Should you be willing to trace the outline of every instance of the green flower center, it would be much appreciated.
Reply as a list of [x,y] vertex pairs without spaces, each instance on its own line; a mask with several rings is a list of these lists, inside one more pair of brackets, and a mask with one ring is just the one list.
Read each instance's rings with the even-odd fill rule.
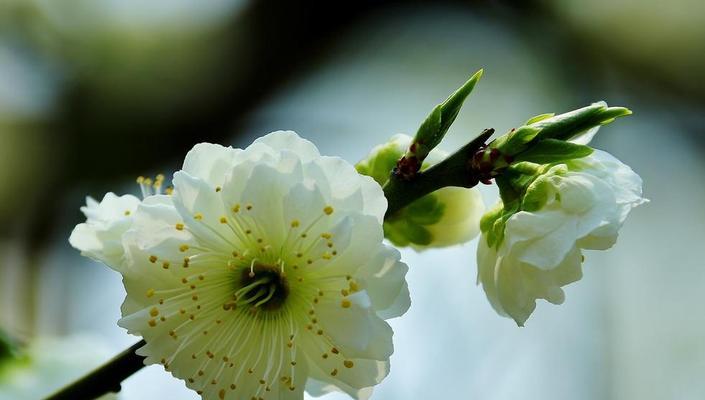
[[288,281],[280,269],[274,266],[259,263],[255,263],[252,267],[243,269],[240,283],[240,287],[235,293],[236,301],[238,305],[248,305],[265,310],[277,310],[283,305],[290,292]]

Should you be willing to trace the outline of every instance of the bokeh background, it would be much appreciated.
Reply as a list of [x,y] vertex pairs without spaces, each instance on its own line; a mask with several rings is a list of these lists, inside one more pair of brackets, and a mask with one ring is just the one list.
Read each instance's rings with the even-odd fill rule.
[[[604,129],[594,143],[631,165],[643,178],[650,203],[633,211],[615,249],[587,254],[584,279],[567,287],[567,302],[559,308],[542,302],[524,329],[494,313],[476,283],[475,243],[420,253],[404,250],[413,305],[404,317],[394,320],[395,348],[390,376],[376,389],[375,399],[705,399],[705,179],[705,23],[705,4],[700,0],[661,0],[389,1],[344,0],[316,5],[300,1],[196,0],[1,0],[0,5],[0,328],[49,362],[40,368],[28,361],[23,373],[0,381],[0,400],[38,399],[138,340],[115,325],[124,294],[118,273],[80,256],[66,241],[73,226],[84,219],[79,210],[87,194],[100,199],[105,192],[138,193],[134,177],[177,170],[186,151],[196,142],[209,141],[242,147],[271,130],[292,129],[316,143],[324,154],[339,155],[355,163],[374,145],[399,132],[412,134],[430,109],[482,66],[486,72],[441,147],[452,151],[488,126],[503,132],[540,113],[566,111],[599,100],[630,107],[635,114]],[[192,399],[196,396],[158,367],[148,367],[124,382],[121,399]],[[489,187],[482,189],[489,205],[497,194]]]

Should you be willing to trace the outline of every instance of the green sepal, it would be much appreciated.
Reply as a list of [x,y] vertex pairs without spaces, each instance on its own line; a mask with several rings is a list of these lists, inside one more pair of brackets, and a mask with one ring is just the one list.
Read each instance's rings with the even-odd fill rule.
[[445,204],[439,201],[438,196],[432,193],[421,198],[415,201],[384,222],[384,227],[385,237],[398,246],[406,246],[413,244],[424,246],[430,244],[433,239],[433,235],[426,227],[430,226],[437,223],[442,219],[445,209]]
[[412,244],[424,246],[430,244],[433,238],[429,230],[423,226],[415,224],[408,220],[400,219],[392,222],[385,222],[383,226],[385,237],[392,243],[397,246],[403,247]]
[[540,129],[528,125],[524,125],[497,139],[491,146],[491,147],[499,149],[502,154],[512,156],[521,152],[527,149],[529,143],[540,133]]
[[533,117],[528,120],[525,124],[526,125],[534,124],[535,123],[551,117],[555,116],[555,113],[545,113]]
[[515,162],[520,162],[525,161],[540,164],[545,164],[565,161],[585,157],[593,153],[593,149],[588,146],[557,139],[546,139],[534,144],[527,150],[522,152],[515,157]]

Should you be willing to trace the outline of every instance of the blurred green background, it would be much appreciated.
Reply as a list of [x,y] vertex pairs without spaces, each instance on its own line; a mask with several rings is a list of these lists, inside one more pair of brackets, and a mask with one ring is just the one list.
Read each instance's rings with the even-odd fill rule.
[[[542,303],[524,329],[494,314],[476,283],[475,242],[445,250],[402,253],[408,264],[413,306],[408,314],[394,321],[396,350],[390,375],[376,390],[376,399],[705,399],[705,261],[705,185],[705,113],[705,4],[700,0],[630,0],[340,1],[316,5],[299,1],[195,0],[2,0],[0,10],[0,328],[28,349],[22,359],[23,378],[0,378],[0,399],[36,399],[137,341],[115,325],[124,294],[119,275],[70,249],[67,239],[72,227],[84,218],[79,211],[86,194],[99,198],[107,191],[138,194],[134,177],[177,170],[186,151],[195,143],[209,141],[243,147],[257,137],[276,129],[292,129],[315,142],[324,154],[339,155],[353,162],[395,133],[413,133],[426,114],[477,69],[486,68],[484,76],[442,146],[450,151],[489,126],[504,132],[538,113],[567,111],[599,100],[630,107],[635,114],[604,129],[594,144],[618,156],[643,176],[649,204],[633,212],[615,249],[587,255],[584,280],[567,288],[567,302],[558,308]],[[121,399],[196,398],[159,367],[148,367],[125,382]],[[64,353],[69,361],[44,364],[39,355]],[[58,378],[43,378],[63,365],[74,365]],[[497,197],[492,188],[483,188],[488,205]],[[47,339],[64,343],[48,350]]]

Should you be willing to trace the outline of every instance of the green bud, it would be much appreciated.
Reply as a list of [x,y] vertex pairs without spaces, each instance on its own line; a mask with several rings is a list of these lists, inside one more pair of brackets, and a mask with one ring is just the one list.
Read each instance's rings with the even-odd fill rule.
[[[442,247],[462,243],[470,240],[479,233],[479,219],[484,207],[479,191],[458,187],[445,187],[418,199],[385,219],[384,226],[385,237],[397,246],[411,246],[417,249],[428,247]],[[365,159],[356,164],[357,172],[371,177],[382,186],[389,180],[390,172],[395,166],[398,159],[404,155],[405,150],[412,141],[411,137],[404,135],[396,135],[387,143],[375,147]],[[447,154],[435,148],[428,156],[425,163],[421,167],[422,171],[443,160]]]
[[405,154],[405,158],[409,160],[416,159],[419,166],[425,159],[428,155],[441,141],[456,118],[465,100],[473,90],[475,85],[479,80],[483,74],[483,70],[479,70],[464,84],[446,99],[443,103],[439,104],[434,108],[426,119],[422,122],[411,144]]
[[541,130],[536,139],[538,141],[550,138],[564,140],[570,140],[591,129],[598,126],[610,123],[618,117],[630,115],[632,111],[623,107],[608,107],[606,103],[602,101],[586,107],[548,118],[542,119],[532,124],[532,126]]
[[490,155],[492,150],[497,152],[494,158],[492,167],[494,171],[498,172],[514,163],[525,161],[541,164],[560,162],[584,157],[592,153],[592,149],[586,145],[600,126],[611,122],[618,117],[631,114],[628,109],[621,107],[608,107],[605,102],[599,102],[586,107],[559,115],[550,114],[542,114],[531,118],[523,125],[494,140],[485,152]]

